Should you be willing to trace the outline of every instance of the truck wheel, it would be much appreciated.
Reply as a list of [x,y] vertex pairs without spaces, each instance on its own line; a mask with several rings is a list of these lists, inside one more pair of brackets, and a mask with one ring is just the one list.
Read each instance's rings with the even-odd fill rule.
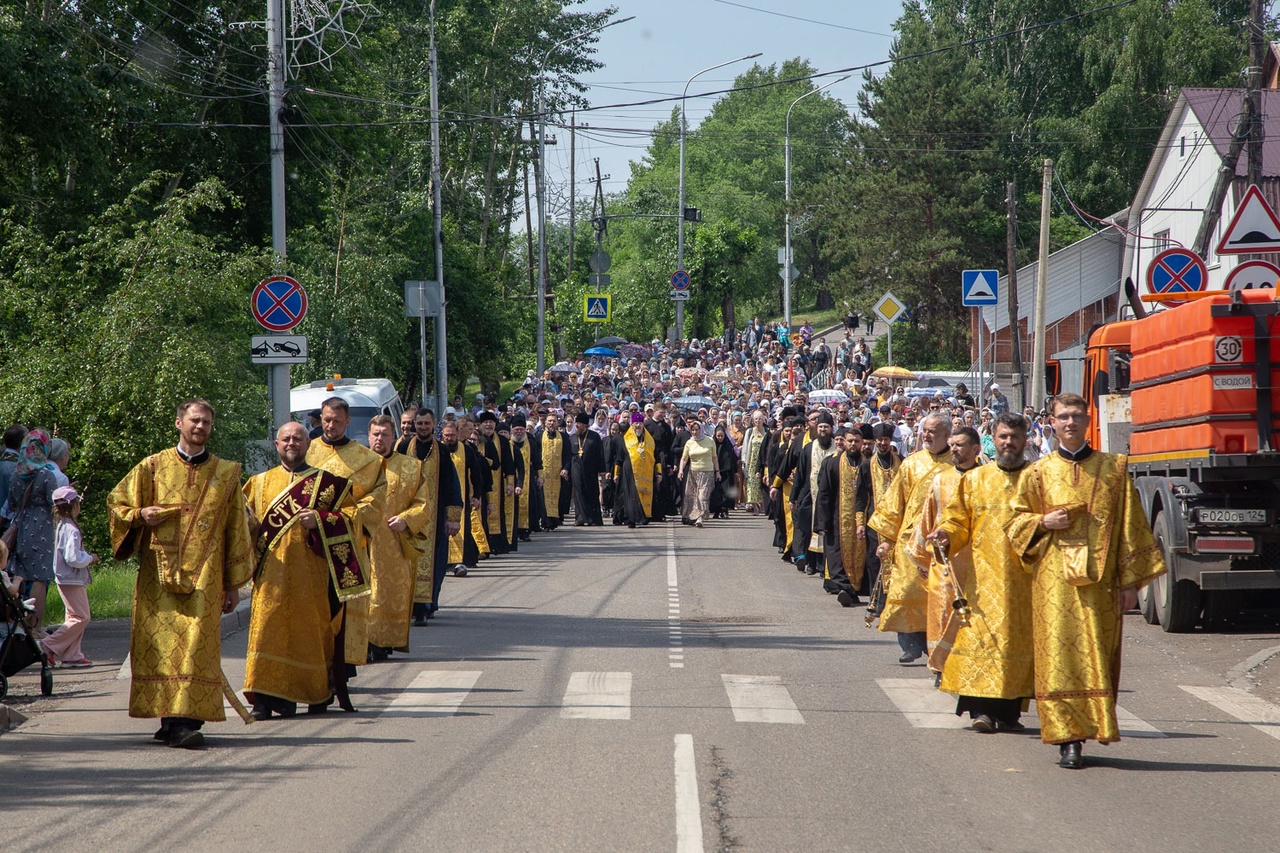
[[1223,631],[1235,627],[1242,603],[1242,598],[1238,590],[1220,590],[1209,592],[1202,592],[1200,596],[1204,599],[1203,612],[1203,625],[1207,631]]
[[1198,621],[1201,606],[1199,585],[1195,582],[1185,579],[1179,580],[1176,575],[1177,555],[1173,553],[1169,545],[1171,538],[1165,513],[1161,512],[1156,515],[1153,525],[1153,531],[1169,572],[1155,581],[1153,592],[1157,597],[1156,605],[1160,624],[1166,633],[1185,633],[1193,631]]
[[1156,598],[1154,591],[1154,582],[1143,587],[1138,590],[1138,605],[1144,620],[1148,624],[1154,625],[1159,623]]

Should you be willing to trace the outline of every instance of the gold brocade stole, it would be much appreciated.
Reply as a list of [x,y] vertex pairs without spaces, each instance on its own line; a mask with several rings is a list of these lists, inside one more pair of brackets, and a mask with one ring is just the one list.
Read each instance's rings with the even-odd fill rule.
[[471,498],[470,489],[470,482],[467,477],[466,464],[466,445],[459,441],[456,448],[450,455],[459,480],[460,488],[464,507],[469,507]]
[[842,453],[838,463],[839,485],[839,532],[842,550],[848,548],[850,556],[844,558],[850,562],[856,536],[857,519],[856,506],[856,494],[859,483],[860,469],[858,465],[850,463],[848,453]]
[[527,436],[525,442],[517,443],[513,438],[511,442],[513,458],[518,454],[517,468],[521,471],[521,477],[523,481],[522,492],[517,499],[518,507],[514,509],[517,514],[513,527],[513,536],[516,529],[530,529],[530,504],[535,491],[532,480],[531,458],[532,444]]
[[425,550],[429,553],[433,553],[436,536],[440,494],[440,468],[442,452],[440,452],[441,445],[437,443],[436,450],[421,462],[421,481],[420,488],[425,488],[425,511],[426,523],[418,532],[418,539],[423,541]]
[[885,469],[877,458],[879,454],[873,452],[869,464],[871,475],[871,484],[874,499],[873,503],[876,508],[880,507],[884,497],[901,467],[902,461],[900,457],[894,457],[890,468]]
[[[553,439],[545,430],[542,434],[542,453],[544,485],[543,484],[545,511],[548,516],[554,518],[560,518],[559,505],[560,493],[562,486],[562,481],[560,477],[560,467],[563,452],[564,432],[558,431]],[[549,466],[547,460],[555,460],[555,465]]]

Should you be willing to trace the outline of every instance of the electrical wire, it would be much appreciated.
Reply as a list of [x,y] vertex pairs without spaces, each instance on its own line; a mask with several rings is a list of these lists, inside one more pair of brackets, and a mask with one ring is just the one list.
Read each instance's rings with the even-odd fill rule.
[[775,16],[787,19],[865,34],[892,38],[892,35],[829,22],[795,16],[771,10],[756,7],[728,0],[711,0],[714,2],[747,10]]

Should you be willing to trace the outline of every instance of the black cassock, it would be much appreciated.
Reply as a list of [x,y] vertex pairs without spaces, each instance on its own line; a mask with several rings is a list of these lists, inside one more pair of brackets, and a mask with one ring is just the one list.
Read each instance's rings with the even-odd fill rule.
[[[537,480],[541,475],[542,465],[540,442],[534,440],[532,434],[527,434],[524,443],[518,443],[512,440],[511,445],[517,473],[517,486],[521,486],[521,494],[516,497],[516,519],[519,526],[520,508],[521,503],[528,503],[528,529],[518,529],[518,535],[525,535],[529,532],[543,530],[543,520],[545,504],[542,488],[538,485]],[[524,469],[523,460],[525,453],[529,454],[529,478],[527,482],[521,481]]]
[[785,479],[789,473],[793,479],[790,500],[792,505],[793,533],[791,552],[795,560],[807,560],[806,569],[815,570],[821,567],[821,552],[814,552],[809,549],[813,528],[813,497],[811,485],[813,441],[804,443],[789,456],[789,464],[785,464],[779,474]]
[[[610,475],[619,463],[620,457],[626,457],[627,453],[624,441],[620,435],[610,435],[602,440],[605,473]],[[617,490],[617,483],[611,479],[606,482],[603,492],[602,509],[607,512],[613,512]]]
[[679,462],[679,457],[673,457],[674,431],[668,423],[649,418],[645,423],[645,429],[654,440],[656,461],[660,466],[661,480],[656,484],[653,501],[653,514],[655,518],[676,513],[676,507],[674,467]]
[[[516,532],[507,529],[508,503],[515,498],[506,494],[505,485],[506,477],[514,477],[516,473],[514,458],[512,454],[509,439],[497,433],[489,439],[480,433],[477,437],[477,448],[489,473],[486,491],[482,497],[481,517],[484,522],[486,536],[492,553],[500,554],[515,550]],[[499,485],[496,495],[498,503],[498,520],[496,525],[489,525],[490,502],[488,494],[496,480]]]
[[623,441],[619,439],[621,450],[615,462],[618,472],[615,478],[615,490],[613,512],[613,521],[614,525],[627,524],[632,527],[649,524],[649,517],[645,514],[638,490],[637,482],[629,454]]
[[719,513],[726,512],[736,506],[736,498],[730,498],[727,490],[732,489],[736,492],[737,484],[736,476],[738,465],[738,460],[732,443],[727,437],[722,441],[715,441],[716,448],[717,466],[721,476],[716,481],[711,495],[709,508],[712,513]]
[[[691,433],[682,425],[680,429],[675,431],[672,447],[672,458],[675,462],[677,472],[679,469],[679,463],[683,456],[684,447],[691,437]],[[687,469],[685,475],[678,478],[674,475],[670,478],[673,484],[674,494],[674,509],[683,516],[683,497],[687,478],[689,473]]]
[[599,478],[605,469],[605,464],[602,439],[594,432],[583,428],[568,437],[566,444],[570,461],[570,478],[571,498],[575,516],[575,526],[593,525],[598,526],[603,524],[599,490]]
[[[771,448],[771,455],[769,463],[770,487],[778,479],[785,482],[795,465],[793,443],[790,438],[784,439],[778,438]],[[790,511],[780,485],[777,501],[769,500],[769,517],[775,521],[774,547],[784,550],[787,546],[786,514]],[[787,559],[791,558],[788,552]]]

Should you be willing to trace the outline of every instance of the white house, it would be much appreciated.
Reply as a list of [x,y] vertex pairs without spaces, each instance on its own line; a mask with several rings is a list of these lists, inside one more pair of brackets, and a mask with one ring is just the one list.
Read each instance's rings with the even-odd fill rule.
[[[1149,293],[1147,274],[1153,258],[1163,250],[1178,247],[1191,249],[1233,132],[1242,119],[1244,89],[1183,88],[1174,103],[1130,209],[1123,264],[1126,276],[1131,276],[1141,293]],[[1223,290],[1228,274],[1242,261],[1257,258],[1277,263],[1280,255],[1218,255],[1216,249],[1247,190],[1247,158],[1243,151],[1236,163],[1234,179],[1224,201],[1218,223],[1203,259],[1208,269],[1207,290]],[[1280,90],[1263,89],[1262,111],[1266,125],[1260,191],[1274,210],[1280,200]]]

